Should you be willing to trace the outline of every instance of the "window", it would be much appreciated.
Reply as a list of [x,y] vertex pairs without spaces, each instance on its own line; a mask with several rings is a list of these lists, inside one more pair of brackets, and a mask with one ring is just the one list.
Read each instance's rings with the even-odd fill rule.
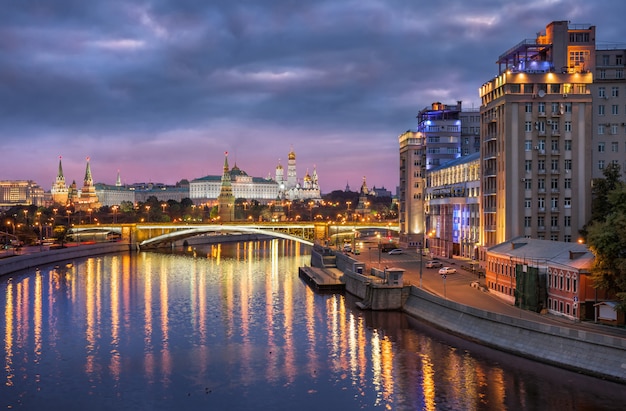
[[559,104],[560,103],[555,102],[551,103],[551,111],[553,114],[558,113],[559,113]]
[[529,198],[525,198],[524,203],[524,208],[531,208],[531,199]]
[[564,112],[567,113],[572,113],[572,103],[570,102],[564,104]]
[[564,207],[567,208],[571,208],[571,198],[567,197],[564,200]]
[[572,149],[572,140],[564,140],[564,150],[567,151],[571,151]]
[[532,130],[532,122],[530,121],[526,121],[525,124],[525,131],[527,132],[531,132]]
[[543,121],[540,121],[536,122],[536,129],[538,130],[539,134],[545,134],[546,129],[545,128],[545,122]]
[[564,130],[567,132],[571,132],[572,130],[572,122],[570,121],[565,121],[564,126]]
[[571,242],[571,235],[567,234],[564,235],[564,240],[562,241],[567,242]]
[[554,172],[558,172],[558,159],[551,159],[551,171]]
[[531,151],[532,149],[532,140],[525,140],[525,151]]
[[533,104],[532,102],[529,102],[525,103],[525,112],[528,113],[532,113],[532,108]]
[[532,226],[532,218],[530,216],[526,216],[525,218],[524,216],[524,227],[528,228]]
[[543,216],[538,216],[537,220],[538,224],[538,228],[540,229],[544,229],[545,227],[545,217]]
[[[551,208],[554,209],[558,208],[558,197],[552,197],[551,200]],[[552,216],[556,218],[558,216]],[[552,224],[555,225],[557,224]],[[556,223],[556,220],[555,221]]]
[[598,71],[598,75],[599,79],[605,79],[606,77],[606,71],[605,69],[601,69]]
[[545,160],[541,159],[537,161],[538,165],[538,168],[539,172],[545,172]]
[[[545,209],[545,198],[541,197],[539,197],[538,200],[538,208],[541,210]],[[544,224],[539,224],[542,225]]]
[[598,152],[602,153],[605,152],[605,143],[603,142],[599,142],[598,145]]
[[624,70],[622,69],[617,69],[615,74],[615,78],[618,79],[623,79],[624,77]]
[[542,191],[545,190],[545,179],[543,178],[538,178],[538,189]]
[[598,127],[598,133],[599,135],[603,135],[605,132],[605,128],[604,124],[599,124]]
[[551,150],[554,151],[558,151],[559,149],[559,140],[553,139],[551,141]]
[[614,97],[619,97],[619,87],[617,86],[613,86],[611,89],[611,96]]
[[611,107],[611,114],[614,115],[618,115],[619,113],[618,105],[617,104],[613,104]]
[[565,167],[564,167],[566,171],[568,171],[572,169],[572,160],[570,159],[566,159],[564,162]]
[[545,114],[545,103],[543,102],[539,102],[538,105],[538,112],[541,114]]
[[564,216],[564,226],[567,227],[571,227],[571,216]]
[[611,151],[614,152],[618,152],[618,144],[619,146],[618,142],[612,142],[611,145]]
[[599,87],[598,90],[598,97],[602,98],[606,97],[606,91],[605,87]]
[[526,190],[528,190],[532,189],[532,180],[530,179],[525,179],[524,184]]
[[599,160],[598,163],[598,168],[599,170],[603,170],[605,167],[605,161],[603,160]]
[[602,55],[602,65],[607,66],[609,65],[609,57],[611,56],[607,55]]
[[556,191],[558,190],[558,178],[552,178],[551,181],[551,190]]
[[531,172],[532,170],[532,160],[525,160],[525,171],[527,172]]
[[550,221],[551,219],[551,227],[558,227],[558,216],[554,215],[552,215]]
[[539,139],[538,142],[538,148],[540,151],[544,151],[545,149],[545,139]]
[[601,116],[605,115],[605,106],[603,105],[598,105],[598,114]]
[[571,178],[565,178],[564,181],[564,188],[567,189],[571,189],[571,182],[572,182]]
[[623,63],[623,56],[621,55],[617,55],[615,56],[616,60],[616,65],[622,65]]
[[616,124],[611,124],[610,134],[612,134],[614,135],[618,133],[618,125]]

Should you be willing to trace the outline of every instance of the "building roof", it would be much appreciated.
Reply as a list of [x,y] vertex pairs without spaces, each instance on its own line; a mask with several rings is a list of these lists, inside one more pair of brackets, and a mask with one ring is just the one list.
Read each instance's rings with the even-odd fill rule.
[[468,155],[459,157],[451,160],[428,170],[431,172],[443,169],[450,167],[468,163],[480,160],[480,153],[476,152]]
[[487,252],[505,255],[514,258],[519,261],[524,261],[554,265],[559,265],[586,270],[590,269],[593,264],[595,257],[586,245],[573,242],[562,242],[521,237],[518,237],[513,239],[489,248]]

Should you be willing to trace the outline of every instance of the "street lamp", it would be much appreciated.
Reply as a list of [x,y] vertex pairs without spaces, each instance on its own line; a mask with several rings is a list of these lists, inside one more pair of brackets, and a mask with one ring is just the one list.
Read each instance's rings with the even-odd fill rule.
[[379,233],[377,233],[376,236],[378,240],[378,261],[379,267],[380,269],[381,259],[381,234]]

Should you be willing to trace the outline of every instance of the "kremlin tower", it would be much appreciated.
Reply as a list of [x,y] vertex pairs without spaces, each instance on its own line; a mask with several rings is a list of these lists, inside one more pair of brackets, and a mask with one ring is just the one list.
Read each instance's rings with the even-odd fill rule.
[[224,161],[223,174],[221,180],[221,186],[220,193],[218,197],[218,215],[221,222],[229,222],[234,221],[234,207],[235,199],[233,193],[230,172],[228,162],[227,160],[228,152],[225,152],[225,157]]
[[67,204],[69,199],[68,194],[69,193],[68,188],[66,184],[65,179],[63,172],[62,165],[61,156],[59,156],[59,160],[58,171],[55,182],[50,190],[53,203],[59,204],[63,206]]

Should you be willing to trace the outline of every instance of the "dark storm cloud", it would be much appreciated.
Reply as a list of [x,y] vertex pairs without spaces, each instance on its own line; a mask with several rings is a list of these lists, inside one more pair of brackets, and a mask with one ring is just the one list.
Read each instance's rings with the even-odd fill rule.
[[[437,100],[449,104],[461,99],[465,105],[479,107],[477,88],[495,74],[497,56],[524,38],[531,38],[553,19],[598,25],[598,41],[625,41],[623,24],[619,21],[626,7],[620,0],[595,3],[559,0],[516,3],[508,1],[288,1],[99,1],[93,2],[60,0],[5,2],[0,18],[0,130],[4,151],[19,163],[43,162],[48,165],[26,172],[7,161],[2,165],[0,178],[33,178],[46,187],[54,177],[57,155],[62,154],[80,180],[86,155],[91,155],[94,173],[111,183],[118,168],[129,182],[150,179],[170,182],[219,172],[224,150],[232,153],[239,166],[255,176],[267,176],[292,147],[298,155],[299,177],[316,164],[325,190],[343,187],[347,179],[356,188],[364,174],[372,184],[394,187],[397,180],[397,135],[415,126],[415,113]],[[33,150],[22,150],[25,140]]]

